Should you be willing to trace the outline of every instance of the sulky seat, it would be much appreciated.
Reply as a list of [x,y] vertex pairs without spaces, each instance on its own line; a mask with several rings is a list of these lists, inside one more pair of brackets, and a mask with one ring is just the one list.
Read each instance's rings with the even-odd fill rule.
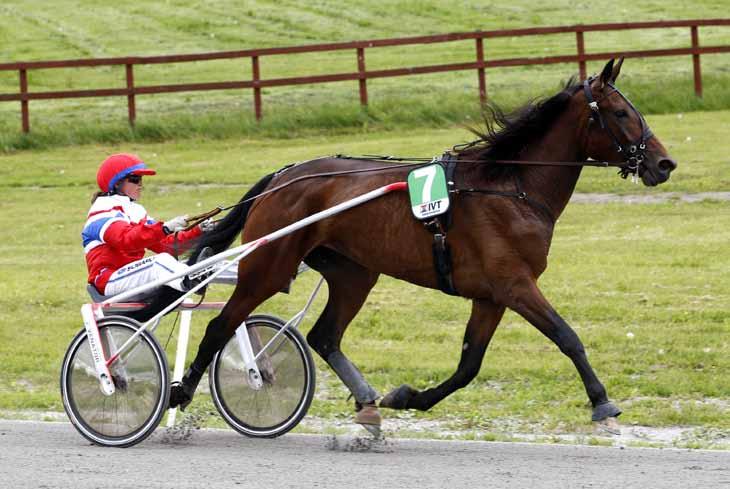
[[[87,291],[91,298],[94,303],[100,303],[113,297],[114,296],[106,296],[100,293],[93,284],[87,284]],[[139,294],[128,299],[126,302],[149,302],[153,298],[159,293],[159,289],[155,289],[145,293]]]

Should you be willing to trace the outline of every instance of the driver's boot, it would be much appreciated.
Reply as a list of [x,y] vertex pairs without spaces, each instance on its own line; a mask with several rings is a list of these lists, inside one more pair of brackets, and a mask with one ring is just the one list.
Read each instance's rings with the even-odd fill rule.
[[170,409],[179,407],[182,411],[190,404],[193,398],[195,391],[202,376],[203,372],[200,372],[192,365],[185,374],[181,382],[174,382],[171,384],[169,404]]
[[[209,267],[189,276],[183,278],[182,285],[186,290],[190,290],[209,277],[214,270],[214,267]],[[200,252],[196,260],[196,264],[201,262],[206,259],[211,257],[214,253],[212,247],[205,247]],[[204,295],[207,288],[207,285],[194,292],[198,295]]]

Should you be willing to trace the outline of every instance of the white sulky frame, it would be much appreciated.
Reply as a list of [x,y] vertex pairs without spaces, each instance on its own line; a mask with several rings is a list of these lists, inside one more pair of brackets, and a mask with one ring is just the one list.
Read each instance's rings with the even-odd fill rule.
[[[321,211],[260,238],[222,252],[191,266],[186,271],[135,288],[112,297],[99,304],[87,304],[82,307],[82,315],[93,358],[100,358],[94,363],[102,392],[106,395],[113,395],[114,387],[109,374],[109,366],[145,331],[149,329],[153,332],[161,317],[179,306],[183,311],[183,318],[181,322],[180,339],[177,352],[173,380],[181,380],[187,344],[192,306],[189,296],[208,284],[258,248],[309,225],[396,190],[405,190],[407,186],[406,182],[396,182],[379,188]],[[220,264],[213,273],[146,322],[122,345],[106,358],[98,340],[98,331],[95,320],[102,317],[105,309],[125,308],[124,300],[162,286],[173,280],[192,274],[217,264]],[[261,381],[256,361],[285,330],[298,327],[321,287],[323,280],[321,278],[304,308],[291,319],[262,349],[254,358],[247,335],[237,335],[242,356],[246,364],[249,385],[254,389]],[[220,309],[223,305],[219,303],[212,303],[198,309]],[[168,421],[168,425],[174,424],[174,411]],[[135,307],[134,303],[127,306]]]

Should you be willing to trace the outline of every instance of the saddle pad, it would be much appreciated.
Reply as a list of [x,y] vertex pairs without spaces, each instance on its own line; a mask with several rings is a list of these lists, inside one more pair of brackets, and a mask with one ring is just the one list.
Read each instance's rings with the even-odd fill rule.
[[441,164],[436,163],[428,166],[417,168],[410,172],[407,179],[412,211],[416,219],[423,220],[446,213],[448,211],[450,202],[444,170]]

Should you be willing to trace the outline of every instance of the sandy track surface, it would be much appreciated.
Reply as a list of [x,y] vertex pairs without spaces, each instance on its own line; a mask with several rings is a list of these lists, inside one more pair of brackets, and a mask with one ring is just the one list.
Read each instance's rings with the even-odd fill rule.
[[555,489],[579,487],[662,488],[696,487],[709,488],[730,487],[730,452],[549,445],[510,443],[435,441],[391,439],[375,443],[366,438],[305,435],[288,435],[272,440],[248,439],[228,430],[199,430],[184,439],[170,437],[163,428],[137,446],[126,449],[111,449],[91,445],[67,423],[0,421],[0,465],[3,469],[1,486],[16,488],[162,488],[239,487],[268,489],[290,487],[456,488],[467,487]]

